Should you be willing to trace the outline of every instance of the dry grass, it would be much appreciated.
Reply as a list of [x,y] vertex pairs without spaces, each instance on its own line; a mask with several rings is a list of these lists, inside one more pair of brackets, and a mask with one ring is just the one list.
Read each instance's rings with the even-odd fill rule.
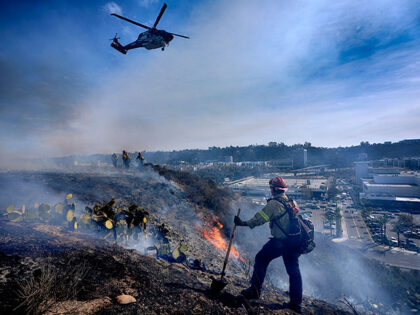
[[12,311],[21,310],[28,314],[42,314],[49,310],[58,301],[73,299],[77,296],[81,288],[81,283],[88,273],[88,269],[85,263],[73,264],[70,260],[64,269],[60,269],[55,266],[48,260],[41,268],[33,272],[31,276],[18,283],[17,295],[22,302]]
[[354,315],[358,315],[358,311],[357,313],[356,308],[353,303],[350,302],[346,297],[342,297],[339,301],[340,302],[347,306],[347,307],[351,309],[351,310]]

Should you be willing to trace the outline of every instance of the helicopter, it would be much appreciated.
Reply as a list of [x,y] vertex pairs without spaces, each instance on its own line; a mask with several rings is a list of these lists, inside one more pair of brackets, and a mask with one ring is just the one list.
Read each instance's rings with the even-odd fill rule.
[[136,25],[147,29],[147,31],[139,34],[137,40],[124,46],[120,44],[119,39],[116,34],[112,40],[111,47],[112,47],[125,55],[129,49],[131,49],[143,47],[149,50],[154,49],[161,48],[162,52],[169,43],[175,36],[184,38],[189,39],[189,37],[182,35],[167,32],[156,28],[161,18],[167,7],[167,3],[164,3],[158,16],[153,26],[154,27],[150,27],[129,19],[114,13],[111,14],[111,15]]

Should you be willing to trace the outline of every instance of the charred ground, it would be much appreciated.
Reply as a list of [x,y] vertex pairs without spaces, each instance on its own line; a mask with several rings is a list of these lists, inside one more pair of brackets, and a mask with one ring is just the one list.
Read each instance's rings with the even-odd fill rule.
[[[183,314],[187,313],[200,314],[243,314],[249,311],[234,297],[244,285],[244,276],[228,276],[229,286],[227,292],[217,298],[208,291],[212,280],[212,274],[196,270],[191,270],[180,264],[172,264],[165,261],[142,255],[135,250],[130,250],[78,232],[71,232],[55,227],[38,223],[23,227],[20,223],[6,223],[1,221],[0,244],[1,279],[0,292],[3,298],[1,313],[24,313],[29,305],[23,304],[21,308],[15,309],[23,301],[18,293],[27,281],[33,281],[35,285],[31,291],[50,299],[49,303],[41,304],[39,300],[30,303],[38,303],[39,311],[79,313],[124,314]],[[287,295],[284,291],[272,289],[266,292],[262,302],[252,305],[254,311],[260,314],[269,314],[276,312],[283,314],[293,314],[290,310],[282,309],[282,304],[287,301]],[[345,311],[319,300],[306,298],[304,306],[307,314],[346,314]],[[119,305],[114,298],[122,294],[128,294],[136,298],[136,302],[128,305]],[[51,280],[52,284],[47,281],[46,277]],[[66,291],[72,288],[71,294]],[[74,274],[79,274],[76,280]],[[20,232],[25,228],[25,233]]]
[[[163,169],[157,169],[167,180],[153,172],[141,174],[116,172],[107,174],[50,172],[11,172],[0,174],[0,187],[4,193],[0,200],[2,209],[9,203],[52,201],[70,191],[81,204],[89,204],[106,201],[113,197],[123,204],[137,203],[147,208],[151,215],[151,223],[165,223],[169,229],[171,242],[185,241],[188,245],[188,255],[206,261],[207,272],[189,269],[181,264],[172,264],[124,247],[118,244],[105,241],[97,236],[39,222],[30,223],[1,221],[0,243],[1,277],[0,293],[4,298],[1,313],[27,312],[33,300],[26,302],[22,295],[22,290],[30,295],[33,290],[41,290],[43,295],[38,291],[34,294],[43,298],[33,310],[59,312],[124,314],[165,313],[178,313],[233,314],[253,311],[263,314],[276,312],[287,314],[290,310],[282,309],[282,304],[288,300],[287,292],[268,287],[265,291],[262,303],[252,305],[252,310],[246,308],[234,296],[247,285],[247,267],[235,259],[230,263],[227,277],[229,284],[224,295],[215,297],[208,291],[213,276],[220,271],[224,253],[215,248],[201,236],[199,226],[217,216],[223,217],[222,206],[231,196],[215,185],[184,174],[175,174]],[[304,311],[309,314],[345,314],[345,310],[319,300],[304,298]],[[135,304],[119,305],[114,298],[121,294],[128,294],[136,298]],[[211,206],[206,200],[217,198],[218,193],[221,201]],[[204,199],[195,199],[199,195]],[[227,215],[231,209],[225,209]]]

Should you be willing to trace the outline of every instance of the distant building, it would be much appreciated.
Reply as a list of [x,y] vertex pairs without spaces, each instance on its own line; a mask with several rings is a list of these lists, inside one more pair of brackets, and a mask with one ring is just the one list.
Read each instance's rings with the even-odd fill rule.
[[306,167],[307,163],[307,150],[302,148],[303,149],[299,149],[294,153],[293,158],[293,168],[302,168]]
[[401,159],[399,158],[385,158],[375,162],[378,163],[376,164],[386,167],[396,167],[407,168],[411,170],[419,170],[420,168],[420,157],[406,157]]
[[420,197],[420,176],[415,174],[399,173],[401,174],[375,174],[372,179],[367,179],[363,180],[363,192],[367,194],[380,194],[393,196],[410,197]]
[[357,162],[354,162],[355,166],[355,170],[356,182],[357,185],[361,185],[363,179],[372,179],[375,173],[376,174],[399,174],[401,170],[400,168],[391,166],[390,167],[384,166],[380,163],[377,162],[379,161],[361,161]]
[[364,161],[362,162],[355,162],[356,184],[360,185],[361,183],[362,185],[362,180],[363,178],[367,178],[369,175],[368,171],[369,163],[370,162]]
[[404,168],[413,169],[415,170],[420,168],[420,158],[416,157],[417,158],[404,158],[403,161],[403,166]]
[[363,179],[362,184],[363,191],[360,195],[361,203],[367,206],[390,208],[396,210],[400,210],[404,209],[416,213],[420,212],[420,173],[412,172],[403,172],[396,174],[373,174],[373,179]]
[[359,161],[366,161],[368,157],[367,153],[359,153],[357,159]]
[[269,142],[268,145],[270,147],[276,147],[277,146],[277,142]]
[[[280,175],[285,179],[288,186],[287,196],[288,195],[294,198],[312,199],[310,198],[320,198],[324,197],[327,191],[327,184],[328,180],[326,178],[319,176],[308,178],[295,177],[292,173]],[[276,174],[267,174],[262,178],[248,177],[227,183],[233,191],[240,193],[244,196],[255,197],[268,197],[270,194],[268,182],[270,178]]]
[[282,159],[267,161],[268,166],[272,166],[279,167],[289,168],[293,167],[293,159],[287,158],[289,159]]
[[414,143],[420,143],[420,139],[407,139],[405,140],[399,141],[399,143],[413,144]]
[[224,156],[224,162],[229,163],[233,162],[233,156]]

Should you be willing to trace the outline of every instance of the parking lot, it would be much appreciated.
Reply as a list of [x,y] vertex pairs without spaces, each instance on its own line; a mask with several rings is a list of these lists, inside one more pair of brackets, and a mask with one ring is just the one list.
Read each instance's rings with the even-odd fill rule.
[[[401,213],[391,214],[388,212],[377,211],[372,213],[371,218],[374,220],[383,216],[387,216],[389,220],[386,224],[386,237],[392,244],[390,245],[397,247],[398,245],[398,234],[394,230],[394,225],[398,220],[398,218]],[[420,239],[417,238],[419,234],[415,228],[414,231],[408,230],[403,231],[399,236],[401,244],[411,244],[410,249],[415,250],[420,247]],[[420,215],[413,215],[414,222],[418,224],[420,220]]]

